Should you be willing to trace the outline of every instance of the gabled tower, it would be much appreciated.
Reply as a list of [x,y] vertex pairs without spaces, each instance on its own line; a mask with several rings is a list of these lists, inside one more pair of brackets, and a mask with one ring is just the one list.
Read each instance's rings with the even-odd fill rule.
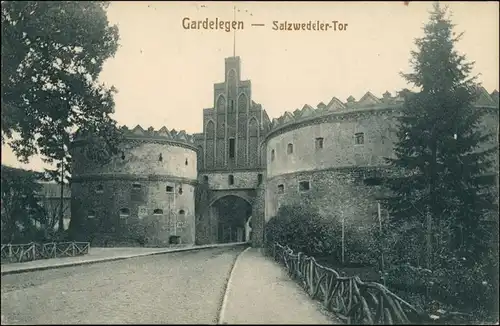
[[251,100],[251,82],[247,80],[241,80],[241,68],[240,57],[230,57],[225,59],[225,82],[214,84],[214,109],[204,109],[204,117],[203,144],[200,144],[203,150],[203,157],[201,170],[208,169],[226,170],[251,168],[257,168],[261,166],[260,151],[258,145],[263,136],[263,121],[267,117],[261,107]]

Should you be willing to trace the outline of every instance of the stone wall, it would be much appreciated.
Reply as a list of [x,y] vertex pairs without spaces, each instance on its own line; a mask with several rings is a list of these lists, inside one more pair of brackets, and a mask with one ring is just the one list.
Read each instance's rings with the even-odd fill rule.
[[348,224],[362,226],[377,222],[377,197],[381,195],[380,191],[377,187],[365,185],[363,181],[371,171],[367,169],[325,169],[327,170],[307,171],[281,175],[267,180],[265,196],[265,218],[266,222],[277,213],[280,206],[295,204],[307,204],[317,208],[320,214],[327,219],[336,219],[340,221],[343,216]]
[[[243,189],[254,189],[258,187],[258,185],[263,182],[263,171],[259,171],[238,171],[216,172],[211,172],[205,171],[200,174],[200,181],[207,181],[210,189],[215,190]],[[232,176],[233,183],[231,184],[230,176]],[[261,182],[259,183],[259,179]]]
[[107,234],[111,237],[142,242],[148,245],[167,245],[171,235],[178,235],[182,243],[195,243],[195,189],[197,181],[197,156],[194,145],[175,141],[142,138],[126,137],[120,147],[120,153],[104,164],[88,159],[84,142],[76,143],[73,152],[73,177],[71,190],[73,226],[77,226],[91,238],[97,234]]
[[[194,243],[195,212],[194,201],[194,195],[195,185],[180,181],[158,180],[154,181],[135,178],[124,178],[120,180],[116,177],[108,180],[90,180],[80,179],[72,183],[72,217],[88,225],[88,230],[92,232],[115,233],[124,238],[128,234],[119,234],[121,229],[127,228],[127,224],[133,223],[134,227],[143,228],[155,224],[144,233],[148,243],[161,245],[168,244],[168,238],[172,235],[180,235],[182,243]],[[172,188],[167,191],[167,186]],[[132,233],[139,230],[131,230]]]
[[302,171],[311,171],[337,167],[360,166],[379,166],[384,164],[384,157],[391,157],[393,144],[396,137],[395,133],[396,115],[393,111],[381,111],[374,114],[370,113],[358,115],[340,114],[333,114],[315,123],[299,125],[288,131],[274,134],[268,139],[266,148],[267,156],[267,174],[269,178],[284,174]]
[[73,174],[77,176],[87,174],[118,174],[143,175],[167,175],[183,177],[189,179],[196,180],[197,176],[197,154],[193,147],[181,144],[178,146],[174,143],[126,139],[120,147],[120,153],[112,158],[111,162],[105,165],[88,159],[85,151],[83,147],[76,147],[73,152]]

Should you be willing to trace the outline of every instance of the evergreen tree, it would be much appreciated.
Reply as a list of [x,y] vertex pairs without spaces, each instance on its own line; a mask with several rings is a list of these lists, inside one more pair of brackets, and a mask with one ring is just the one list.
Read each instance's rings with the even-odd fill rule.
[[418,93],[404,92],[405,102],[399,122],[398,140],[395,146],[395,158],[387,159],[399,174],[387,179],[387,184],[393,195],[387,203],[395,221],[417,222],[424,226],[425,234],[426,264],[429,268],[432,264],[433,243],[436,239],[436,232],[442,230],[451,230],[450,238],[456,241],[446,241],[451,250],[462,249],[470,259],[482,251],[481,246],[484,228],[483,218],[486,212],[492,209],[493,198],[490,190],[495,178],[484,177],[492,165],[491,157],[497,148],[485,150],[480,148],[492,136],[484,134],[478,127],[481,117],[481,111],[473,108],[477,93],[476,77],[469,77],[473,63],[467,62],[465,56],[458,54],[453,45],[462,37],[453,33],[453,25],[448,17],[446,8],[442,9],[436,2],[429,21],[424,28],[425,36],[416,40],[418,51],[412,51],[412,73],[403,75],[406,80],[418,88]]

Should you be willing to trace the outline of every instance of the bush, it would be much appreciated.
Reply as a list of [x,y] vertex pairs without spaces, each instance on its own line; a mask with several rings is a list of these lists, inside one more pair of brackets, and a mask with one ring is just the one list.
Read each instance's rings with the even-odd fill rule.
[[476,263],[471,266],[467,266],[467,261],[462,257],[451,257],[444,262],[441,267],[435,270],[433,274],[433,280],[435,283],[432,289],[432,295],[449,304],[452,304],[462,309],[473,310],[477,311],[482,310],[486,311],[490,310],[496,299],[495,292],[496,291],[495,284],[488,272],[488,267],[482,264]]
[[411,266],[408,262],[407,264],[393,266],[388,270],[385,278],[388,286],[392,286],[397,288],[403,290],[414,293],[425,293],[426,289],[430,287],[433,283],[432,282],[433,280],[432,271],[423,268]]
[[317,210],[305,205],[292,205],[288,206],[282,206],[279,210],[276,216],[270,219],[265,228],[265,241],[268,248],[276,242],[288,246],[296,252],[302,252],[307,255],[313,256],[318,255],[322,255],[332,250],[332,244],[327,223],[322,219]]

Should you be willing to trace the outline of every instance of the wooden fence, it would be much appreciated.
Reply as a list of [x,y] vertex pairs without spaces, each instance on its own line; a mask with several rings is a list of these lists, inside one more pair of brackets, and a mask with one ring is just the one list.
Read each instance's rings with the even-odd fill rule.
[[428,314],[417,309],[390,291],[384,286],[375,282],[362,282],[358,276],[341,276],[334,270],[318,264],[313,257],[309,257],[301,253],[296,254],[289,248],[277,243],[273,245],[271,254],[276,261],[284,265],[291,277],[299,282],[313,299],[321,300],[327,310],[332,312],[346,323],[351,324],[417,324],[430,323],[432,320]]
[[90,247],[90,243],[86,242],[74,242],[46,243],[42,244],[33,242],[28,244],[1,244],[1,257],[2,263],[9,262],[21,262],[60,257],[70,257],[88,254]]

